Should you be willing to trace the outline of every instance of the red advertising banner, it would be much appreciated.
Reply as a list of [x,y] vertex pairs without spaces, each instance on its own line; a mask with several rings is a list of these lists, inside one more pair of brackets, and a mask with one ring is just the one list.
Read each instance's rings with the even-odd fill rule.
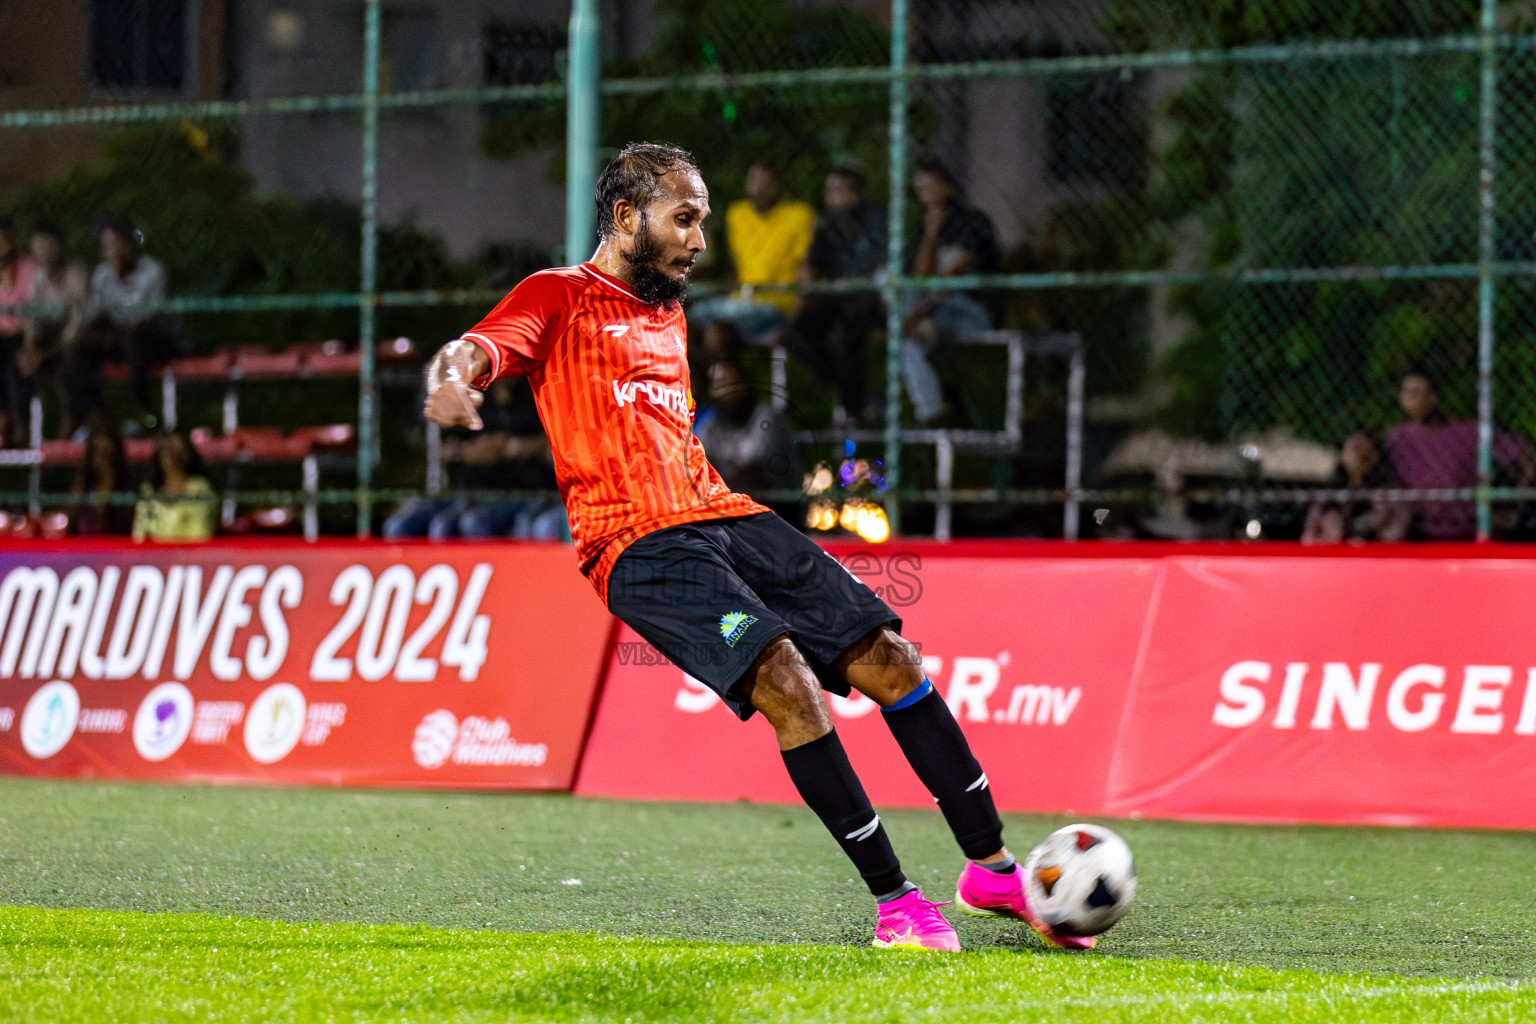
[[613,621],[578,572],[569,547],[526,544],[224,544],[166,547],[84,542],[0,548],[0,771],[30,775],[462,788],[563,789],[572,785]]
[[[954,558],[934,544],[900,550],[893,546],[878,551],[830,548],[848,569],[875,589],[904,617],[904,634],[920,646],[926,673],[954,710],[989,775],[992,790],[1005,809],[1101,813],[1109,762],[1158,564],[1146,559],[997,558],[978,554]],[[713,695],[625,628],[614,647],[600,704],[576,789],[580,793],[618,797],[686,800],[792,802],[798,799],[782,765],[770,726],[758,716],[742,724]],[[855,693],[853,699],[832,698],[833,719],[873,801],[884,806],[932,806],[932,799],[913,775],[871,701]]]
[[[0,547],[0,771],[33,775],[324,784],[553,789],[634,799],[796,801],[766,721],[739,722],[707,691],[626,629],[617,631],[564,547],[522,544],[212,544],[178,548],[86,542]],[[1284,555],[1086,547],[1078,558],[1058,546],[926,544],[830,550],[898,610],[934,684],[957,713],[1005,810],[1219,819],[1536,828],[1536,558],[1478,557],[1469,548]],[[887,807],[931,804],[868,699],[833,699],[833,717],[874,801]]]
[[1536,828],[1536,566],[1529,560],[1311,558],[1176,558],[1165,560],[1144,651],[1131,685],[1107,794],[1107,811],[1171,817]]

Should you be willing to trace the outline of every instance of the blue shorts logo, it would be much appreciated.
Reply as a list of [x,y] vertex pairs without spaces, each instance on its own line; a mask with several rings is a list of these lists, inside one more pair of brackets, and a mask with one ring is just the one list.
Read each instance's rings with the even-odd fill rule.
[[733,648],[748,628],[757,621],[756,617],[740,611],[723,614],[719,623],[719,630],[727,645]]

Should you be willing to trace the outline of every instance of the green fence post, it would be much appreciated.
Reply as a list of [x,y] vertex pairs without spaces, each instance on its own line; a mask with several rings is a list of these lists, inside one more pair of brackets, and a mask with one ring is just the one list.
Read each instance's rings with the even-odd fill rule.
[[891,76],[889,84],[889,185],[887,275],[882,291],[887,307],[887,341],[886,360],[887,388],[885,418],[884,473],[888,497],[886,510],[892,536],[900,531],[900,448],[902,317],[899,301],[901,294],[906,177],[908,85],[906,76],[908,7],[906,0],[891,0]]
[[359,321],[360,368],[357,470],[357,533],[361,538],[370,535],[372,519],[372,480],[377,444],[377,422],[375,372],[377,281],[377,186],[381,29],[380,0],[367,0],[365,11],[365,37],[362,121],[361,218]]
[[600,69],[599,0],[574,0],[569,26],[567,95],[566,262],[572,264],[585,260],[591,255],[595,240],[596,215],[593,197],[593,188],[597,173],[597,152],[600,110]]
[[1496,0],[1482,0],[1478,41],[1481,54],[1481,71],[1479,117],[1479,238],[1478,267],[1478,479],[1476,511],[1478,541],[1488,541],[1491,529],[1491,503],[1489,491],[1492,482],[1493,414],[1492,380],[1495,338],[1495,199],[1497,85]]

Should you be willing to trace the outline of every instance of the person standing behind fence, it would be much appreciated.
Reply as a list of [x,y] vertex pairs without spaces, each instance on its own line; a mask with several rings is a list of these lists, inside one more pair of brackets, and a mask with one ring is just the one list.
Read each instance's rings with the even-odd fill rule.
[[[23,345],[27,324],[26,318],[18,312],[0,312],[0,363],[3,367],[6,395],[6,408],[10,419],[9,436],[1,440],[8,445],[22,441],[18,434],[27,421],[25,401],[17,364],[17,357]],[[0,307],[17,307],[31,302],[31,290],[35,269],[32,260],[23,255],[16,244],[14,225],[9,219],[0,219]]]
[[[804,296],[784,340],[785,347],[826,383],[836,389],[840,415],[834,415],[834,421],[858,418],[873,423],[882,419],[880,405],[868,402],[867,377],[867,346],[870,333],[880,327],[885,313],[878,292],[872,291]],[[864,174],[853,166],[838,166],[829,171],[825,181],[825,209],[816,224],[811,245],[799,274],[801,283],[873,277],[887,264],[887,215],[878,205],[864,199]]]
[[151,389],[149,375],[153,364],[176,353],[180,348],[171,320],[158,310],[167,296],[167,278],[162,264],[140,251],[141,236],[122,221],[104,217],[97,225],[101,259],[92,276],[88,320],[95,337],[92,345],[81,346],[66,373],[80,376],[83,397],[99,402],[101,362],[105,355],[124,357],[130,368],[130,394],[139,415],[151,426],[155,419],[148,413]]
[[[39,222],[32,225],[29,236],[29,250],[36,266],[30,297],[31,303],[56,307],[58,312],[37,313],[29,318],[24,342],[17,356],[17,366],[25,399],[29,400],[36,391],[36,377],[49,362],[79,342],[89,295],[89,275],[83,263],[68,258],[61,231],[49,222]],[[73,380],[66,376],[62,380],[65,407],[63,420],[65,437],[83,420],[89,408],[75,391]]]
[[[925,213],[906,249],[906,274],[917,277],[948,277],[963,274],[990,274],[999,271],[1000,255],[994,227],[985,213],[962,200],[954,174],[936,159],[918,161],[912,179],[914,191]],[[903,300],[903,375],[919,425],[931,426],[941,421],[946,414],[942,384],[932,360],[939,343],[993,327],[996,312],[983,294],[954,291],[911,292]]]
[[[1398,400],[1406,419],[1388,431],[1384,444],[1397,486],[1408,489],[1467,489],[1478,484],[1478,423],[1470,420],[1450,421],[1440,409],[1438,390],[1427,372],[1410,369],[1401,379]],[[1385,502],[1377,532],[1380,539],[1390,541],[1413,539],[1443,541],[1470,540],[1476,538],[1476,507],[1472,501],[1428,500],[1417,502]],[[1497,432],[1493,439],[1493,459],[1498,465],[1518,470],[1522,484],[1528,485],[1536,476],[1536,465],[1523,442],[1508,432]]]
[[798,491],[802,483],[801,463],[790,428],[771,403],[760,399],[743,367],[736,360],[720,360],[709,367],[711,415],[698,417],[695,432],[710,462],[733,492],[745,493],[793,523],[801,520],[795,513],[800,497],[769,492]]
[[[1344,500],[1315,501],[1310,507],[1301,538],[1303,544],[1341,543],[1347,540],[1375,539],[1382,514],[1381,504],[1370,499],[1352,498]],[[1357,430],[1348,436],[1340,447],[1338,464],[1327,486],[1331,489],[1357,491],[1379,489],[1392,486],[1390,470],[1382,456],[1378,442],[1368,430]]]
[[119,492],[132,493],[123,442],[99,412],[93,418],[99,421],[87,430],[82,453],[72,492],[81,496],[82,502],[72,513],[72,531],[79,536],[128,534],[133,526],[134,510],[130,505],[116,503],[111,499]]
[[[810,247],[816,215],[811,205],[785,196],[776,168],[767,162],[758,162],[748,169],[745,184],[746,197],[731,204],[726,211],[727,240],[740,289],[734,296],[721,296],[697,302],[689,311],[689,325],[699,331],[718,318],[734,321],[752,344],[764,344],[795,309],[796,297],[788,288],[798,281],[801,263]],[[757,294],[761,286],[786,286],[786,290]]]

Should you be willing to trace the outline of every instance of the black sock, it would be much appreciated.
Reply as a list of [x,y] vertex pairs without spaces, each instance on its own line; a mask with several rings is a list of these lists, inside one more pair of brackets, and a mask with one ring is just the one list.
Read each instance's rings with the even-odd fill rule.
[[885,721],[920,780],[934,796],[965,856],[973,860],[989,857],[1002,849],[1002,826],[989,790],[988,781],[947,705],[925,679],[926,694],[907,704],[905,700],[882,710]]
[[837,734],[833,731],[809,743],[781,752],[786,768],[798,792],[832,834],[875,895],[887,894],[901,887],[906,880],[884,830],[852,768]]

